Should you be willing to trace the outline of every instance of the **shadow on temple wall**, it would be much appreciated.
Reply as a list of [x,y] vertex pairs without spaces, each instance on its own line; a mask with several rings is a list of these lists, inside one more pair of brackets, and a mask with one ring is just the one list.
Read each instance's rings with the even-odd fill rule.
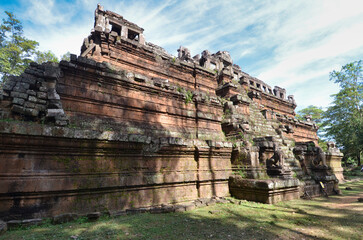
[[[168,113],[168,108],[179,109],[185,107],[183,99],[174,99],[164,106],[167,110],[161,111],[155,103],[126,97],[122,98],[116,95],[117,102],[105,96],[104,101],[95,102],[92,98],[92,91],[82,86],[78,91],[83,94],[76,96],[71,96],[64,92],[60,91],[61,98],[65,99],[75,106],[79,105],[78,112],[72,110],[72,105],[68,105],[66,111],[70,116],[70,126],[84,130],[94,129],[101,130],[95,138],[100,140],[105,133],[122,134],[125,139],[118,141],[85,140],[79,148],[58,157],[65,164],[69,164],[62,170],[67,174],[76,174],[76,176],[67,176],[64,188],[84,193],[79,204],[71,201],[80,201],[68,199],[68,205],[78,204],[80,208],[85,208],[82,202],[95,200],[98,204],[88,204],[91,206],[85,211],[132,208],[142,207],[183,201],[177,190],[172,188],[187,188],[181,191],[183,196],[187,200],[188,194],[184,191],[190,191],[197,186],[197,179],[187,176],[189,171],[198,172],[197,167],[190,167],[196,164],[190,157],[194,155],[194,150],[172,147],[167,144],[163,149],[160,137],[170,137],[176,134],[171,131],[179,131],[182,137],[193,138],[194,133],[189,130],[197,128],[189,124],[195,119],[185,116],[174,116]],[[98,106],[86,114],[86,109],[82,109],[82,102],[91,103]],[[168,99],[162,93],[153,93],[155,98],[161,100]],[[131,90],[128,86],[123,86],[122,95],[127,96]],[[115,115],[111,109],[120,110],[121,115]],[[161,122],[160,117],[169,120],[169,124]],[[173,128],[172,116],[178,121]],[[137,114],[137,119],[133,119],[132,113]],[[105,88],[112,88],[104,83]],[[104,115],[100,121],[100,113]],[[133,107],[137,101],[138,107]],[[212,194],[215,195],[214,185]],[[74,179],[81,175],[81,179]],[[184,163],[189,160],[192,163]]]

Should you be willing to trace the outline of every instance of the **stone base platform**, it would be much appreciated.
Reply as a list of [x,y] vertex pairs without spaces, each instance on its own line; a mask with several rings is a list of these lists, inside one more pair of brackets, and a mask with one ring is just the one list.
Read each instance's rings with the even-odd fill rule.
[[307,184],[301,186],[302,190],[302,196],[305,197],[309,198],[323,196],[327,194],[328,195],[333,195],[340,194],[340,191],[337,183],[333,181],[325,182],[323,183],[325,192],[324,192],[320,183],[315,183],[315,180],[314,183],[305,183]]
[[240,176],[235,175],[229,178],[229,187],[231,195],[235,198],[264,203],[273,204],[282,201],[297,199],[299,198],[299,185],[300,183],[298,179],[269,179],[265,180],[253,179],[245,179]]

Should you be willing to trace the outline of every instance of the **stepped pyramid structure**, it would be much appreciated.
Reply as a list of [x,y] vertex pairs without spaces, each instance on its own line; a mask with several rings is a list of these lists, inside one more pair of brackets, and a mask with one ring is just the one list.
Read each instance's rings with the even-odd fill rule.
[[95,23],[90,35],[84,39],[80,56],[72,55],[70,60],[57,63],[32,64],[19,76],[10,77],[4,86],[0,95],[0,179],[0,218],[9,221],[23,219],[50,217],[65,213],[85,214],[96,211],[114,214],[130,211],[174,211],[230,195],[238,198],[268,203],[322,194],[322,185],[327,194],[338,193],[338,179],[342,179],[340,164],[341,154],[333,143],[329,143],[329,152],[325,154],[317,144],[317,127],[313,122],[296,120],[294,111],[296,104],[293,96],[286,96],[286,90],[279,87],[272,87],[242,71],[240,67],[234,64],[228,52],[222,51],[213,54],[206,50],[193,57],[185,46],[179,48],[177,57],[170,55],[162,48],[146,41],[143,35],[143,29],[114,12],[104,10],[99,4],[95,12]]

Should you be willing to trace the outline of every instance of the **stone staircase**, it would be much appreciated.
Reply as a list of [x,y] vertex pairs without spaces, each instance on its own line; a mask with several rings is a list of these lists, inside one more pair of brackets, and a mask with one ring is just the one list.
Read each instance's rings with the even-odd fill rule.
[[278,142],[281,148],[285,155],[285,163],[291,170],[295,172],[297,176],[302,176],[303,174],[302,170],[298,161],[295,157],[293,153],[293,149],[295,145],[295,140],[287,138],[277,133],[275,129],[277,129],[279,124],[276,120],[267,120],[261,112],[260,108],[258,107],[258,103],[251,102],[249,108],[250,106],[250,127],[252,131],[251,137],[255,138],[256,137],[262,137],[271,136],[275,138],[276,142]]

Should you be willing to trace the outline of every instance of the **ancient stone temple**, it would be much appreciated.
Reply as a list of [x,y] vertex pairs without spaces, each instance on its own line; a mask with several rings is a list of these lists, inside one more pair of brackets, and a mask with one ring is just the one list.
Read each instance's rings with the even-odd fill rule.
[[339,191],[337,178],[342,179],[340,163],[341,154],[333,143],[329,143],[329,152],[325,154],[317,144],[317,127],[311,120],[301,121],[296,119],[294,110],[296,106],[293,95],[287,96],[285,88],[272,87],[242,71],[240,67],[234,64],[228,52],[222,51],[213,54],[206,50],[193,57],[186,47],[179,48],[177,57],[172,56],[162,48],[146,41],[141,27],[98,5],[95,14],[95,23],[90,35],[84,39],[80,56],[71,55],[71,60],[54,63],[32,64],[19,76],[13,76],[6,82],[0,95],[0,219],[7,220],[50,217],[64,213],[75,213],[84,214],[96,211],[107,211],[111,213],[136,209],[148,211],[167,209],[176,209],[169,206],[187,206],[201,199],[215,199],[231,195],[238,198],[268,203],[322,194],[322,185],[328,194]]

